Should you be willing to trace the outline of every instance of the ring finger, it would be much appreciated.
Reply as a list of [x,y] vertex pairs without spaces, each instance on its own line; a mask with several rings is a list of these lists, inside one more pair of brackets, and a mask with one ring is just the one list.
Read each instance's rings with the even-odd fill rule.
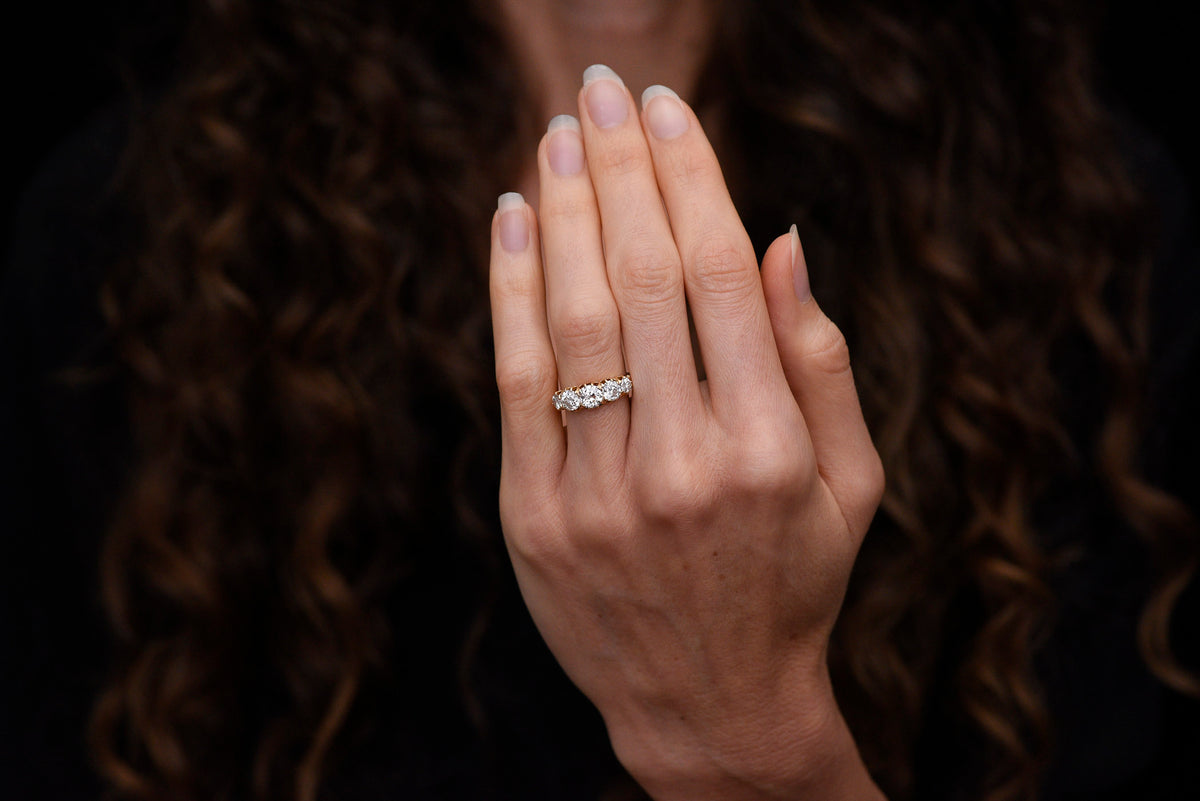
[[[541,227],[549,328],[557,360],[561,388],[597,383],[625,374],[618,309],[609,286],[602,245],[598,207],[585,160],[579,121],[567,114],[552,119],[539,149],[540,197],[539,219]],[[629,426],[629,401],[622,399],[568,413],[567,465],[582,468],[584,473],[620,476]]]

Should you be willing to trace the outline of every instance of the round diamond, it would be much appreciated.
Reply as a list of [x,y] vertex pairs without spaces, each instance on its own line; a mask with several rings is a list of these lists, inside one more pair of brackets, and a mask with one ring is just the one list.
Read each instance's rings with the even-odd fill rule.
[[627,375],[619,379],[618,383],[620,392],[623,393],[627,393],[631,392],[632,386],[630,377]]
[[603,401],[603,397],[600,388],[593,384],[586,384],[580,388],[578,394],[584,407],[589,408],[594,408],[600,405]]
[[580,406],[582,401],[579,393],[572,389],[568,389],[561,392],[559,396],[559,408],[569,411],[576,411]]
[[600,389],[603,398],[607,401],[615,401],[620,397],[621,393],[619,380],[609,379],[604,381]]

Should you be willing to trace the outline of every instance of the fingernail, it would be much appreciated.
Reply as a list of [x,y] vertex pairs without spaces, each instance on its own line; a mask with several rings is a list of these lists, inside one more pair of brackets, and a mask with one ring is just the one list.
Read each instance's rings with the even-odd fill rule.
[[585,69],[583,76],[583,82],[585,87],[597,80],[604,79],[612,80],[624,88],[624,82],[612,69],[605,65],[601,64],[594,64]]
[[529,236],[528,224],[524,212],[525,201],[521,194],[514,192],[509,192],[498,196],[498,210],[500,214],[499,229],[499,237],[501,245],[506,252],[517,253],[524,251],[528,244]]
[[808,274],[801,244],[798,234],[797,227],[794,223],[790,229],[790,238],[794,288],[797,299],[803,304],[809,302],[812,298]]
[[[667,87],[659,85],[651,85],[644,90],[641,100],[642,107],[645,112],[648,126],[652,134],[660,140],[673,139],[686,131],[688,127],[688,120],[678,95]],[[653,102],[660,97],[664,99]]]
[[584,158],[580,124],[576,118],[570,115],[559,115],[550,120],[547,130],[548,134],[547,157],[551,168],[555,174],[566,176],[578,174],[584,166]]
[[587,68],[583,75],[585,91],[585,101],[591,121],[599,128],[611,128],[624,122],[628,115],[628,106],[623,82],[611,69],[603,65],[594,65]]

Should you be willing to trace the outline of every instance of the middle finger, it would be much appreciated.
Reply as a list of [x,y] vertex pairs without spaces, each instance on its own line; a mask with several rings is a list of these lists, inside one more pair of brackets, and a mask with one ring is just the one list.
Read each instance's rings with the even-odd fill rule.
[[631,95],[617,76],[606,67],[596,65],[585,71],[580,109],[588,166],[600,211],[603,244],[609,279],[620,313],[627,365],[635,383],[637,399],[631,410],[632,433],[678,434],[682,423],[703,409],[688,325],[682,266],[657,184],[653,162]]

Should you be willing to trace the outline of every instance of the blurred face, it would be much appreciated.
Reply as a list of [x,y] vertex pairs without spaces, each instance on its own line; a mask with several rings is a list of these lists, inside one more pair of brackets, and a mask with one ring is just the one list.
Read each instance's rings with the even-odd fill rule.
[[640,35],[663,30],[683,13],[692,13],[699,8],[714,6],[713,0],[496,0],[497,5],[505,12],[530,20],[539,19],[547,26],[569,25],[574,28],[589,30],[600,35]]
[[649,84],[667,84],[686,99],[695,87],[700,68],[711,46],[715,14],[722,0],[492,0],[521,71],[525,86],[538,108],[537,115],[545,119],[561,113],[575,114],[581,74],[591,64],[604,64],[614,69],[637,96]]

